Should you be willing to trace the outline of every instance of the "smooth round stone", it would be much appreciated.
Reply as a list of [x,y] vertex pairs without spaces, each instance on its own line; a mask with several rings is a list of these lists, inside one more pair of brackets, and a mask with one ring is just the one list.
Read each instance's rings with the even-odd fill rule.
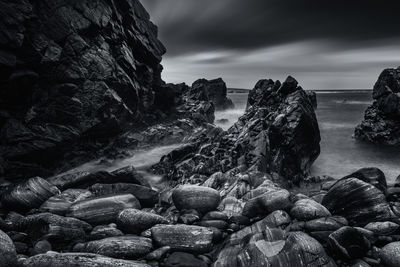
[[16,249],[12,241],[9,236],[2,231],[0,229],[0,266],[17,266],[17,256]]
[[295,203],[293,208],[291,209],[290,214],[292,217],[302,221],[306,221],[324,217],[332,216],[331,215],[327,208],[315,201],[311,199],[302,199],[295,202]]
[[159,247],[166,246],[170,246],[174,250],[184,251],[198,253],[208,252],[211,250],[213,242],[213,231],[209,228],[197,226],[178,224],[179,225],[157,225],[151,228],[152,236],[154,243]]
[[394,242],[389,244],[388,244],[382,248],[379,254],[383,264],[388,267],[396,267],[400,266],[400,242]]
[[97,226],[93,228],[92,232],[90,234],[89,239],[92,240],[97,240],[106,238],[111,237],[121,236],[123,235],[122,231],[121,231],[115,227],[108,225],[100,225],[102,226]]
[[77,218],[87,222],[94,225],[98,225],[110,223],[115,222],[117,218],[119,213],[125,209],[131,208],[135,208],[137,209],[141,208],[139,201],[131,194],[124,194],[120,195],[117,195],[101,197],[86,200],[74,203],[70,208],[66,216]]
[[282,189],[274,189],[255,198],[251,199],[245,203],[243,210],[243,215],[249,217],[247,218],[252,218],[261,215],[266,215],[277,210],[286,210],[291,208],[292,204],[289,191]]
[[228,228],[228,223],[224,221],[220,220],[205,220],[205,221],[198,222],[200,226],[209,227],[213,227],[222,230],[224,230]]
[[40,210],[44,212],[49,212],[55,214],[61,215],[65,215],[68,211],[71,205],[74,203],[90,198],[92,194],[89,190],[83,189],[68,189],[59,194],[51,197],[45,202],[41,205]]
[[189,267],[193,266],[200,267],[207,267],[207,264],[203,261],[191,254],[182,252],[173,252],[165,261],[165,267]]
[[156,214],[135,209],[128,209],[121,211],[117,218],[117,224],[118,228],[122,230],[125,233],[133,234],[137,234],[149,229],[153,226],[157,224],[169,224],[168,220],[161,216]]
[[153,250],[152,240],[148,238],[128,235],[124,235],[126,236],[113,237],[92,241],[85,243],[81,243],[77,244],[74,248],[74,252],[94,253],[114,258],[127,259],[136,259],[141,257],[149,253]]
[[210,212],[209,212],[202,217],[202,220],[219,220],[228,221],[228,217],[225,213],[218,211],[212,211]]
[[218,191],[214,189],[207,187],[187,185],[188,186],[182,186],[174,190],[172,197],[173,201],[175,205],[178,210],[183,210],[194,209],[204,214],[210,211],[216,210],[220,202],[220,195]]
[[364,228],[373,232],[376,234],[381,235],[395,235],[399,234],[399,227],[400,227],[397,223],[391,222],[372,222],[368,224],[364,227]]

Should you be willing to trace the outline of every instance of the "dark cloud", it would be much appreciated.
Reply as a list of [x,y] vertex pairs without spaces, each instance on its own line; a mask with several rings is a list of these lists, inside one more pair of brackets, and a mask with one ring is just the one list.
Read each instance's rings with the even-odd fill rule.
[[294,0],[290,1],[286,0],[141,0],[160,29],[160,37],[166,46],[170,55],[210,49],[251,49],[291,42],[313,39],[323,39],[330,40],[332,45],[341,46],[351,46],[378,40],[397,37],[399,29],[399,20],[400,0],[385,0],[381,1],[373,0]]

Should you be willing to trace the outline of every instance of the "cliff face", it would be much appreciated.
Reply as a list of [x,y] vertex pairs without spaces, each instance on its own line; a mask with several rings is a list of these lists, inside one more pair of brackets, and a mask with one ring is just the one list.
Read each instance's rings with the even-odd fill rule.
[[359,139],[379,144],[396,145],[400,145],[400,67],[396,69],[387,69],[382,72],[375,85],[373,91],[373,97],[374,101],[372,105],[366,110],[363,122],[355,128],[355,137]]
[[148,111],[154,109],[155,91],[162,82],[160,76],[162,68],[160,61],[165,49],[157,38],[157,27],[150,22],[148,14],[138,0],[4,0],[0,0],[0,127],[1,131],[0,160],[0,173],[9,177],[43,175],[45,165],[63,153],[64,148],[77,140],[102,138],[119,132],[130,123],[137,124],[145,121]]

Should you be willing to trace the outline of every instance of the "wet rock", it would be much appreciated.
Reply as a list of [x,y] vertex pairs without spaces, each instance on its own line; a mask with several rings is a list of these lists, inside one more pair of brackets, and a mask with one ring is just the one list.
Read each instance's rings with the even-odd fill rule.
[[51,197],[59,192],[58,187],[53,186],[45,180],[39,177],[34,177],[25,182],[16,185],[11,188],[2,195],[1,201],[4,207],[14,210],[27,210],[40,207],[41,204]]
[[68,211],[67,216],[77,218],[90,223],[96,225],[114,222],[116,221],[118,215],[122,210],[130,208],[140,209],[140,203],[133,195],[129,194],[124,194],[120,195],[108,196],[103,197],[99,197],[78,202],[72,205]]
[[315,108],[313,109],[317,109],[318,104],[317,100],[317,96],[316,92],[308,90],[306,92],[312,105]]
[[204,227],[211,227],[216,228],[222,230],[226,230],[228,227],[228,223],[226,221],[218,220],[203,220],[197,224]]
[[116,221],[119,229],[120,229],[125,233],[134,234],[138,234],[158,224],[168,224],[168,220],[161,216],[156,214],[135,209],[126,209],[119,213]]
[[400,242],[393,242],[383,247],[379,254],[383,264],[386,266],[391,267],[395,267],[400,266]]
[[68,211],[71,205],[77,202],[90,198],[93,194],[91,192],[85,189],[68,189],[59,194],[54,196],[50,198],[40,206],[40,210],[44,212],[49,212],[55,214],[61,215],[65,215]]
[[202,220],[217,220],[228,221],[228,217],[225,213],[217,211],[211,211],[207,213],[202,217]]
[[265,193],[262,195],[255,198],[249,200],[245,205],[243,209],[243,215],[252,218],[258,215],[266,215],[274,211],[279,210],[288,210],[292,205],[290,198],[290,193],[286,190],[280,189],[278,190],[274,190],[270,192]]
[[141,206],[146,207],[153,207],[159,200],[159,196],[158,192],[148,187],[134,184],[124,183],[118,183],[114,184],[95,184],[88,189],[95,195],[99,197],[102,196],[120,194],[131,194],[139,200]]
[[164,247],[159,248],[151,252],[145,256],[145,259],[149,261],[159,261],[164,257],[166,253],[167,253],[172,249],[168,246],[164,246]]
[[52,250],[52,246],[51,243],[46,240],[41,240],[37,242],[36,242],[33,248],[32,255],[43,254],[47,252]]
[[180,215],[178,219],[178,222],[185,224],[193,224],[198,221],[200,220],[201,216],[196,210],[192,209],[190,210],[183,210]]
[[172,198],[175,205],[179,210],[190,209],[194,209],[202,213],[206,213],[209,211],[216,210],[217,207],[220,201],[220,197],[219,192],[211,188],[206,187],[198,186],[185,185],[175,189],[172,195]]
[[151,228],[153,240],[157,246],[161,247],[164,246],[170,246],[174,250],[190,252],[198,253],[202,253],[210,251],[212,247],[213,231],[207,228],[198,226],[182,225],[158,225]]
[[45,239],[56,245],[68,245],[68,244],[80,241],[85,240],[92,227],[87,223],[74,218],[63,217],[58,215],[47,213],[42,213],[40,214],[30,215],[19,221],[18,226],[20,229],[27,232],[33,241]]
[[152,243],[151,239],[137,236],[124,235],[124,236],[115,237],[111,237],[99,240],[90,241],[86,243],[82,243],[78,244],[74,247],[74,251],[77,252],[94,253],[115,258],[126,259],[136,259],[145,255],[152,251]]
[[102,226],[98,226],[94,227],[89,236],[89,239],[92,240],[97,240],[106,238],[110,237],[114,237],[121,236],[123,235],[122,231],[118,229],[114,226],[110,225],[100,225]]
[[385,196],[382,192],[372,185],[355,178],[347,178],[338,181],[337,183],[333,185],[323,199],[322,203],[333,215],[337,215],[345,217],[349,221],[350,225],[365,225],[370,222],[383,221],[390,221],[395,218],[395,217],[390,208]]
[[329,231],[331,232],[343,227],[344,226],[348,226],[348,222],[345,217],[335,216],[330,216],[332,217],[320,218],[308,221],[304,223],[304,229],[307,231],[312,232],[325,231]]
[[1,252],[0,261],[0,266],[11,266],[9,267],[17,266],[17,256],[16,249],[12,241],[9,236],[2,231],[0,229],[0,254]]
[[31,257],[23,261],[22,266],[27,267],[89,267],[97,266],[100,267],[116,267],[114,266],[123,267],[149,267],[151,266],[141,262],[130,261],[118,259],[102,256],[97,254],[83,253],[60,253],[50,252],[52,253],[41,254]]
[[399,233],[400,227],[397,223],[389,222],[372,222],[368,224],[364,227],[364,228],[378,235],[398,235]]
[[382,191],[386,196],[387,192],[387,185],[386,178],[383,172],[379,169],[370,167],[371,168],[364,168],[360,169],[353,173],[345,177],[344,178],[344,179],[352,177],[352,178],[356,178],[370,184],[374,186],[378,189]]
[[164,262],[166,267],[206,267],[208,266],[205,262],[191,254],[183,252],[175,252],[166,258],[165,262]]
[[346,260],[352,260],[350,259],[360,258],[366,255],[371,246],[369,240],[364,236],[362,232],[358,231],[356,228],[345,226],[334,232],[329,236],[329,245],[331,250],[337,255],[342,258]]
[[302,221],[307,221],[324,217],[327,217],[331,215],[329,211],[323,206],[315,201],[310,199],[302,199],[295,202],[294,206],[290,211],[291,218],[292,217]]
[[400,68],[395,69],[385,69],[380,75],[373,89],[373,98],[374,100],[371,106],[369,106],[365,112],[364,119],[361,124],[356,127],[354,134],[356,138],[370,142],[379,144],[396,145],[400,145],[400,125],[399,120],[400,114],[399,110],[400,100],[398,93],[400,92],[399,86],[400,76]]

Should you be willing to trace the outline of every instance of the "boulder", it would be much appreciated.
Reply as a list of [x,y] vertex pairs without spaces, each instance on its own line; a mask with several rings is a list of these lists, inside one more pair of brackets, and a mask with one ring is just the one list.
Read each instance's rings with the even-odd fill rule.
[[379,254],[381,260],[384,265],[388,267],[395,267],[400,266],[400,242],[395,242],[388,244],[382,248]]
[[216,210],[220,202],[220,196],[219,192],[211,188],[199,186],[186,185],[176,188],[172,194],[172,198],[175,205],[179,210],[185,210],[194,209],[204,214],[210,211]]
[[150,265],[140,262],[135,261],[118,259],[102,256],[97,254],[85,253],[60,253],[50,252],[52,253],[41,254],[31,257],[23,261],[22,266],[25,267],[85,267],[116,267],[114,266],[123,267],[150,267]]
[[153,248],[152,244],[152,240],[148,238],[128,235],[113,237],[106,238],[99,240],[90,241],[85,243],[80,243],[74,246],[74,251],[77,252],[94,253],[114,258],[127,259],[137,259],[151,252]]
[[0,254],[1,252],[0,261],[0,266],[5,266],[16,267],[17,265],[17,254],[16,249],[12,241],[9,236],[2,231],[0,229]]
[[142,207],[153,207],[159,200],[159,193],[156,191],[146,186],[139,185],[135,184],[123,183],[117,183],[113,184],[95,184],[88,189],[97,197],[110,195],[121,194],[130,194],[136,197],[139,201]]
[[4,207],[14,210],[28,210],[34,208],[39,208],[41,204],[59,192],[57,188],[49,183],[45,180],[39,177],[34,177],[24,182],[11,187],[11,188],[2,195],[1,200]]
[[150,185],[148,181],[139,173],[137,171],[133,166],[127,166],[122,168],[121,168],[111,172],[116,177],[115,179],[120,182],[137,184],[143,186],[151,188],[150,187]]
[[372,185],[356,178],[346,178],[335,183],[324,197],[322,203],[333,215],[337,215],[345,217],[349,222],[350,225],[357,225],[364,226],[370,222],[385,221],[391,221],[396,218],[396,217],[391,210],[384,193]]
[[90,224],[97,225],[108,223],[115,222],[120,212],[125,209],[131,208],[140,209],[141,207],[139,202],[133,195],[129,194],[123,194],[119,195],[115,195],[111,196],[99,197],[81,201],[73,204],[68,211],[67,216],[77,218],[90,223]]
[[310,199],[302,199],[297,201],[296,201],[293,207],[290,211],[290,213],[291,217],[302,221],[307,221],[324,217],[328,217],[331,216],[330,212],[322,205],[315,201]]
[[371,246],[370,241],[364,236],[362,232],[355,228],[347,226],[345,226],[335,231],[329,235],[329,246],[332,252],[341,258],[347,260],[349,260],[357,258],[361,258],[366,255],[369,250]]
[[398,235],[400,232],[400,225],[396,223],[392,222],[372,222],[368,224],[364,227],[364,228],[370,231],[377,235],[385,235],[389,236],[394,235]]
[[370,168],[364,168],[360,169],[353,173],[345,177],[344,178],[344,179],[349,178],[356,178],[370,184],[374,186],[378,189],[382,191],[386,196],[387,192],[387,184],[385,175],[380,169],[372,167],[368,167]]
[[164,262],[166,267],[205,267],[209,266],[205,262],[191,254],[183,252],[174,252],[166,258],[165,262]]
[[211,229],[205,227],[197,226],[185,225],[182,224],[178,225],[158,225],[151,228],[152,237],[157,247],[167,246],[171,247],[171,249],[180,251],[198,253],[203,253],[208,252],[212,249],[213,233]]
[[134,234],[138,234],[158,224],[168,224],[168,220],[161,216],[156,214],[135,209],[126,209],[119,213],[116,221],[119,229],[120,229],[125,233]]
[[266,215],[277,210],[287,210],[291,208],[292,204],[290,200],[290,194],[287,190],[283,189],[279,189],[264,193],[260,196],[254,198],[245,203],[242,214],[247,217],[251,218],[255,217],[259,215]]
[[102,225],[94,227],[89,236],[89,239],[92,240],[97,240],[106,238],[111,237],[123,236],[124,235],[122,231],[116,228],[115,226],[111,225]]
[[51,197],[45,202],[40,206],[40,210],[44,212],[49,212],[55,214],[61,215],[65,215],[68,211],[71,205],[77,202],[90,198],[93,194],[91,192],[85,189],[68,189],[59,194]]

